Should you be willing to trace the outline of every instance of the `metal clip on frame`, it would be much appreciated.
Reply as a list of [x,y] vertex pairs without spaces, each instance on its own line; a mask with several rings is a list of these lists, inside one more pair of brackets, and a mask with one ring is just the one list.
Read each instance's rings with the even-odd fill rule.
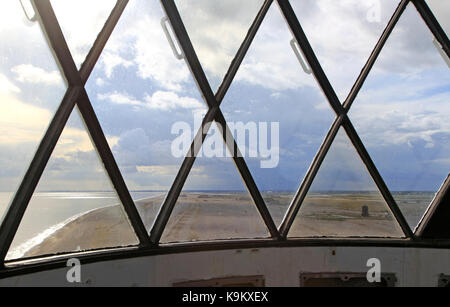
[[26,17],[30,22],[34,22],[37,21],[37,15],[34,11],[34,16],[30,18],[26,9],[22,1],[24,0],[19,0],[21,6]]
[[175,57],[179,60],[185,59],[184,58],[184,56],[182,52],[178,52],[178,51],[172,38],[168,28],[167,25],[169,21],[168,17],[166,16],[161,19],[161,25],[164,32],[171,48]]
[[291,47],[301,65],[303,70],[306,74],[312,74],[312,71],[308,66],[303,59],[302,55],[300,54],[299,50],[301,50],[299,45],[295,38],[293,38],[290,42]]

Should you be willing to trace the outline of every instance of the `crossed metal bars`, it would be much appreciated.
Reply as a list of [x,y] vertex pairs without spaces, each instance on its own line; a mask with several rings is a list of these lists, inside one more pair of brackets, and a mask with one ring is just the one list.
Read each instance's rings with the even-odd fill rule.
[[228,90],[273,0],[266,0],[255,19],[228,70],[215,96],[214,95],[196,54],[175,4],[173,0],[161,0],[162,5],[170,21],[175,34],[187,60],[188,65],[209,108],[191,146],[191,152],[187,154],[159,212],[149,235],[142,222],[105,137],[84,87],[105,45],[128,3],[128,0],[118,0],[108,19],[79,71],[74,62],[49,0],[31,0],[43,29],[54,52],[68,84],[68,89],[46,132],[30,165],[7,211],[0,229],[0,266],[4,266],[4,260],[30,200],[51,155],[71,113],[77,104],[90,135],[139,241],[140,248],[157,247],[160,239],[206,135],[212,120],[222,126],[222,134],[229,151],[233,153],[233,160],[251,196],[273,239],[281,241],[286,239],[290,228],[313,181],[339,129],[343,127],[395,217],[407,238],[415,239],[414,235],[384,182],[347,115],[353,103],[384,45],[406,7],[411,2],[415,5],[420,14],[447,55],[450,56],[449,40],[424,0],[402,0],[388,24],[345,101],[342,105],[323,70],[288,0],[276,0],[318,83],[337,116],[293,199],[278,230],[257,187],[234,139],[228,139],[231,135],[225,119],[220,109],[220,105]]
[[90,135],[114,187],[121,201],[141,245],[146,245],[150,243],[144,224],[143,224],[113,156],[91,104],[84,86],[107,41],[120,17],[128,1],[124,0],[118,1],[109,18],[99,35],[79,72],[78,71],[52,8],[49,0],[33,0],[32,3],[43,29],[54,52],[59,65],[68,83],[68,89],[48,128],[26,173],[7,211],[0,229],[0,260],[3,264],[5,258],[28,204],[69,117],[77,104]]
[[194,149],[194,154],[189,153],[185,159],[177,176],[175,182],[180,183],[172,185],[157,217],[151,232],[151,238],[152,242],[159,242],[165,227],[186,179],[193,165],[200,146],[194,145],[203,143],[198,141],[199,137],[204,140],[209,127],[208,123],[214,120],[222,127],[221,132],[224,140],[230,152],[233,153],[233,160],[254,202],[266,225],[272,237],[279,238],[279,234],[276,226],[252,177],[250,172],[226,123],[226,121],[219,107],[250,45],[272,2],[271,0],[266,1],[259,12],[234,60],[231,65],[215,97],[213,93],[208,81],[195,52],[174,2],[175,1],[162,1],[163,6],[171,22],[174,31],[183,50],[192,73],[207,103],[209,109],[203,120],[202,125],[197,134],[191,147]]

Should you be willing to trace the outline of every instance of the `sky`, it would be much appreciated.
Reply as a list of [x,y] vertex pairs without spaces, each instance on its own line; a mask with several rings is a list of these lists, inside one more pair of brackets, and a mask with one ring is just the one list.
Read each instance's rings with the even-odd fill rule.
[[[128,5],[86,85],[89,96],[129,190],[168,190],[183,160],[170,155],[171,142],[178,136],[171,133],[172,124],[184,120],[193,126],[194,114],[205,112],[206,106],[185,62],[174,57],[160,24],[164,14],[158,1],[132,0]],[[450,104],[450,76],[448,67],[435,48],[432,36],[413,6],[409,6],[399,21],[350,111],[349,116],[388,186],[394,191],[436,191],[450,171]],[[290,46],[292,36],[277,5],[273,3],[221,106],[227,122],[280,122],[279,163],[276,168],[261,169],[260,158],[245,158],[260,190],[296,190],[300,184],[334,119],[335,115],[313,76],[304,73]],[[26,20],[18,2],[8,1],[0,13],[0,115],[0,190],[12,193],[18,185],[66,89],[66,84],[37,24]],[[297,1],[291,3],[323,68],[341,101],[345,100],[348,93],[397,5],[399,1],[313,0]],[[239,1],[177,0],[176,4],[213,90],[217,89],[261,5],[263,0]],[[81,119],[75,109],[62,135],[38,186],[39,191],[72,190],[108,190],[110,185]],[[52,0],[52,4],[78,68],[116,1],[111,0],[95,1],[74,1]],[[375,188],[343,130],[338,135],[314,187],[318,190],[371,190]],[[243,190],[244,186],[231,158],[198,158],[184,188],[190,190]],[[445,1],[429,1],[441,21],[450,7]],[[443,24],[449,34],[449,22]]]

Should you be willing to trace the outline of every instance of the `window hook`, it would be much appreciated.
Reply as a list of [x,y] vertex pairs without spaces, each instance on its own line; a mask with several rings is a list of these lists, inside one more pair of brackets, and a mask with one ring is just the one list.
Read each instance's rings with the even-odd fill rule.
[[24,0],[19,0],[20,3],[24,13],[26,17],[30,22],[34,22],[37,21],[37,14],[35,13],[33,17],[30,18],[26,9],[22,1]]
[[306,74],[311,74],[312,72],[312,70],[308,66],[303,59],[302,55],[300,54],[299,49],[302,50],[298,47],[300,47],[296,39],[294,37],[290,42],[291,47],[295,54],[302,67],[302,68]]
[[177,47],[176,49],[175,44],[168,29],[167,24],[169,21],[169,20],[167,16],[164,16],[161,20],[161,25],[167,39],[175,57],[179,60],[185,59],[184,58],[184,56],[182,52],[178,52]]

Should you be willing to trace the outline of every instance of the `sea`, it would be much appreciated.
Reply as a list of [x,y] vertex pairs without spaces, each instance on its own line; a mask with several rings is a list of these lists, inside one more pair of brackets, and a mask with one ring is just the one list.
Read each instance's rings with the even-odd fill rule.
[[[77,218],[93,210],[116,205],[120,203],[116,193],[112,192],[39,192],[34,194],[17,231],[7,256],[7,259],[19,259],[28,251],[35,246],[39,244],[58,230]],[[0,192],[0,217],[2,222],[6,210],[11,199],[13,193]],[[165,193],[151,191],[145,192],[131,192],[131,196],[135,201],[159,196]]]
[[[37,192],[33,197],[27,209],[8,253],[7,259],[19,259],[28,251],[35,246],[39,244],[58,230],[77,218],[93,210],[119,204],[120,202],[115,192]],[[414,229],[420,220],[434,196],[434,192],[393,192],[392,194],[411,228]],[[136,191],[131,193],[133,200],[138,200],[151,198],[160,196],[166,193],[159,191]],[[1,221],[11,199],[13,193],[0,192],[0,221]],[[330,198],[333,194],[327,193]],[[273,192],[272,195],[277,193]]]

